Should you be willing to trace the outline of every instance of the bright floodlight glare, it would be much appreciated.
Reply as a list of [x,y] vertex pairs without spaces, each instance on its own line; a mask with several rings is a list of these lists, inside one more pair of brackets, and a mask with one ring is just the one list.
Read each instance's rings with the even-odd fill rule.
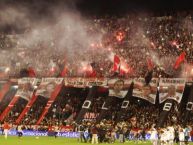
[[14,85],[13,87],[14,89],[18,89],[18,85]]

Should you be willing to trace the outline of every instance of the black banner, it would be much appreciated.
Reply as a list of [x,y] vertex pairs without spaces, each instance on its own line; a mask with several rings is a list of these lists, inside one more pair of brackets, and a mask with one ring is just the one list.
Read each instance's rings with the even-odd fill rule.
[[157,124],[157,127],[163,127],[165,122],[166,121],[171,110],[174,105],[175,101],[171,99],[168,99],[165,103],[163,107],[161,114],[160,112],[159,120]]
[[183,121],[184,125],[186,125],[189,119],[191,112],[192,110],[193,112],[193,83],[191,86],[190,94],[188,98],[188,101],[186,105],[186,112],[184,116],[184,123]]
[[[101,111],[98,117],[97,118],[96,122],[97,121],[98,124],[102,119],[106,118],[105,117],[108,113],[112,107],[113,106],[119,104],[120,102],[122,103],[122,107],[128,107],[128,100],[127,102],[124,98],[126,97],[129,98],[128,95],[129,97],[130,91],[129,93],[128,89],[129,91],[128,86],[126,91],[123,91],[128,93],[125,96],[125,97],[117,97],[116,93],[114,96],[110,94],[110,90],[109,89],[109,94],[107,98],[103,104],[101,110]],[[119,83],[119,90],[123,90],[125,83],[121,83],[121,86]],[[131,81],[130,79],[129,81]],[[117,80],[116,82],[118,82]],[[123,101],[124,100],[126,101]]]
[[110,109],[112,104],[113,100],[115,97],[111,96],[107,96],[107,98],[103,104],[101,110],[101,111],[98,117],[97,118],[96,122],[99,123],[104,117]]
[[121,105],[121,109],[120,110],[118,113],[116,121],[118,122],[119,121],[126,119],[127,111],[127,110],[129,106],[131,96],[132,97],[134,85],[134,82],[132,82],[129,88],[128,92]]
[[97,86],[93,86],[89,88],[89,92],[87,97],[82,106],[82,108],[78,115],[76,119],[76,123],[80,123],[83,119],[85,114],[87,111],[88,110],[89,110],[92,104],[92,101],[95,96],[96,98],[97,92],[98,87]]

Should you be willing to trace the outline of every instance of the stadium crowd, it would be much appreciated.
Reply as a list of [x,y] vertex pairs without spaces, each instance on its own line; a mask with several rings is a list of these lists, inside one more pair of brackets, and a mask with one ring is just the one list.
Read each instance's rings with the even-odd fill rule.
[[[164,77],[181,77],[184,69],[180,67],[177,69],[172,69],[177,58],[182,52],[186,52],[186,60],[188,64],[192,64],[192,60],[193,44],[192,45],[193,32],[192,17],[189,15],[185,17],[175,16],[154,17],[140,16],[131,15],[123,18],[108,18],[89,20],[85,28],[90,35],[97,33],[102,33],[103,35],[101,42],[95,42],[90,44],[83,54],[76,53],[73,58],[67,58],[64,53],[61,54],[53,51],[57,45],[57,40],[52,40],[52,44],[45,44],[42,42],[30,47],[36,47],[36,51],[33,49],[28,49],[28,46],[20,46],[20,42],[17,41],[17,37],[25,37],[25,33],[21,35],[10,35],[0,34],[0,46],[4,51],[4,57],[12,48],[17,48],[17,53],[7,62],[0,61],[0,66],[7,66],[8,63],[10,68],[9,75],[12,77],[20,77],[21,70],[29,67],[34,69],[37,77],[48,77],[52,76],[59,77],[63,69],[66,68],[65,76],[74,77],[72,76],[91,77],[108,77],[113,75],[112,69],[113,61],[109,58],[111,54],[116,54],[127,64],[125,70],[126,70],[122,75],[125,77],[144,77],[148,69],[148,59],[152,60],[155,77],[163,76]],[[111,143],[115,141],[115,133],[119,134],[120,142],[124,142],[125,138],[138,140],[140,138],[145,140],[145,134],[154,130],[153,125],[157,123],[160,111],[158,106],[150,104],[143,104],[142,100],[138,99],[130,104],[127,113],[126,119],[117,121],[117,113],[119,112],[120,102],[111,108],[105,117],[106,119],[95,125],[95,118],[85,118],[81,124],[77,125],[74,120],[79,112],[88,92],[86,89],[72,90],[69,88],[60,93],[42,122],[37,127],[35,124],[39,118],[48,100],[46,98],[39,96],[35,103],[21,122],[23,128],[29,130],[37,130],[56,131],[61,130],[76,131],[80,132],[80,141],[88,142],[91,133],[92,135],[99,134],[99,142],[106,142]],[[191,129],[193,126],[193,114],[191,114],[189,121],[188,126],[182,126],[182,116],[174,107],[169,116],[164,128],[156,130],[162,134],[167,127],[172,125],[176,130],[180,132],[182,128],[189,129],[190,136],[193,136]],[[28,102],[21,98],[5,120],[10,123],[12,128],[17,128],[15,122],[27,103]],[[91,113],[98,114],[105,98],[104,93],[94,98],[94,103],[89,111]],[[44,50],[45,47],[49,47],[48,51],[52,52],[49,57]],[[81,62],[86,62],[86,69],[82,68]],[[1,106],[0,114],[4,110],[6,106]],[[3,99],[10,100],[9,95]],[[88,64],[92,68],[93,69],[87,69]],[[53,128],[57,126],[59,128]]]
[[[4,59],[11,49],[13,52],[8,60],[10,62],[1,62],[1,66],[5,66],[9,65],[9,76],[19,77],[19,73],[22,69],[33,68],[37,77],[56,76],[60,76],[62,70],[66,69],[65,76],[78,76],[85,77],[94,76],[101,77],[99,76],[107,77],[112,75],[112,69],[113,61],[111,58],[114,54],[118,55],[125,63],[123,76],[127,77],[138,76],[144,76],[148,65],[147,60],[151,60],[154,68],[155,76],[159,77],[159,75],[172,77],[181,76],[184,68],[172,69],[177,58],[182,52],[186,52],[186,61],[188,65],[192,64],[192,46],[193,28],[191,15],[181,15],[175,16],[165,16],[159,17],[141,16],[131,15],[121,18],[111,17],[86,20],[84,30],[91,36],[97,33],[101,34],[103,38],[98,42],[91,42],[87,47],[89,48],[78,48],[83,50],[83,52],[77,51],[73,52],[73,57],[69,58],[67,50],[61,50],[65,52],[57,52],[57,40],[51,40],[49,44],[45,44],[43,40],[32,45],[26,43],[22,43],[20,37],[27,37],[30,29],[19,35],[9,35],[1,34],[0,41],[0,48],[4,50],[3,55]],[[74,42],[75,51],[76,49],[81,46]],[[34,55],[36,60],[34,62]]]

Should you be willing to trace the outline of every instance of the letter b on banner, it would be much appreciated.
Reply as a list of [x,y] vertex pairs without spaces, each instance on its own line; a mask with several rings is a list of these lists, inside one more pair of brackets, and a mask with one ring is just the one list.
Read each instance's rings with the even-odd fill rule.
[[164,111],[170,111],[172,106],[172,103],[165,103],[165,104],[163,108]]
[[85,100],[83,106],[82,104],[82,108],[88,109],[89,107],[90,109],[91,101],[90,100]]

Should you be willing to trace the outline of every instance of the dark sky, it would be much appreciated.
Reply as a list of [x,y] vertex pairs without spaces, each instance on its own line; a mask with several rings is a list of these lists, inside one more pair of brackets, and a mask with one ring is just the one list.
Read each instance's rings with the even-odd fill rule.
[[81,0],[78,4],[79,8],[81,11],[89,13],[89,11],[95,13],[102,14],[106,13],[113,14],[124,14],[130,12],[135,12],[146,11],[155,13],[159,13],[175,11],[190,10],[193,8],[193,0],[149,0],[93,0]]
[[[168,15],[175,14],[175,12],[182,11],[186,11],[190,12],[191,11],[192,16],[193,14],[193,0],[0,0],[0,10],[2,10],[2,7],[13,6],[16,8],[23,7],[27,10],[30,15],[28,15],[30,20],[34,21],[39,20],[45,19],[49,21],[53,22],[56,17],[53,13],[57,9],[59,13],[61,12],[62,13],[67,10],[74,10],[80,12],[84,17],[91,16],[102,17],[107,15],[114,16],[114,15],[119,16],[123,16],[128,14],[129,13],[140,13],[150,14],[156,16]],[[9,25],[1,25],[0,27],[0,31],[11,32],[15,28],[17,32],[17,27],[13,24]],[[182,16],[187,14],[186,13],[181,16],[184,17]]]
[[98,16],[107,14],[112,15],[119,15],[119,14],[123,15],[129,12],[134,12],[149,11],[154,13],[165,14],[162,12],[169,12],[187,10],[193,10],[193,0],[0,0],[2,4],[4,3],[12,5],[23,5],[27,7],[36,13],[40,14],[45,15],[50,13],[52,7],[54,7],[58,6],[61,8],[75,9],[79,11],[84,15],[98,15]]

